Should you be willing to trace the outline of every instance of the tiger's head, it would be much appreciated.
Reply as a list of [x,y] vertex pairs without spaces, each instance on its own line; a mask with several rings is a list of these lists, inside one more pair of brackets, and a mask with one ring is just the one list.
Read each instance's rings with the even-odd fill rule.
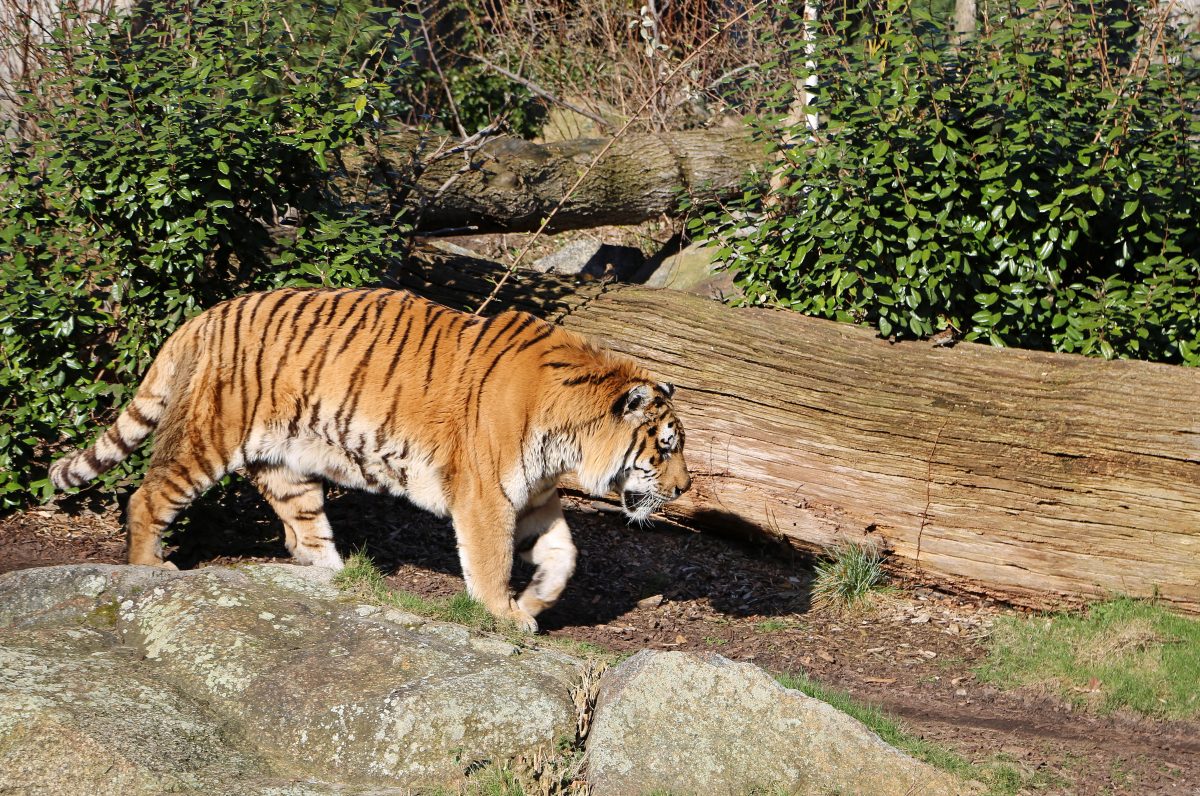
[[614,492],[619,494],[626,515],[633,521],[644,523],[652,513],[690,488],[691,480],[684,458],[684,431],[672,404],[673,386],[666,383],[638,382],[625,389],[612,405],[607,420],[597,432],[591,444],[585,447],[583,465],[579,472],[581,482],[595,494]]

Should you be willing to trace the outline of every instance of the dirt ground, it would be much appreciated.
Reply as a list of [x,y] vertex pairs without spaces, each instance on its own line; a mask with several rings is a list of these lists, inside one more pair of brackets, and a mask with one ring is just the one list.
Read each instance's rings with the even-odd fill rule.
[[[849,618],[809,604],[810,564],[780,548],[737,542],[667,524],[635,529],[604,505],[570,499],[570,519],[580,551],[579,567],[560,604],[539,618],[544,632],[623,652],[645,648],[712,651],[780,673],[806,673],[815,680],[849,691],[858,701],[874,703],[898,719],[906,731],[946,747],[975,762],[1004,761],[1026,773],[1037,794],[1200,794],[1200,724],[1090,714],[1046,693],[1000,691],[977,681],[971,671],[986,654],[984,641],[995,619],[1007,609],[985,600],[959,598],[922,585],[902,583],[873,613]],[[399,500],[347,493],[330,499],[329,514],[344,553],[363,546],[397,587],[426,596],[450,595],[463,590],[451,527]],[[81,562],[121,562],[124,542],[114,497],[92,494],[57,505],[0,516],[0,572],[35,566]],[[207,497],[189,510],[186,523],[172,536],[173,558],[182,568],[250,560],[286,560],[275,519],[250,488],[234,486],[219,498]],[[518,568],[516,582],[529,578],[529,570]]]

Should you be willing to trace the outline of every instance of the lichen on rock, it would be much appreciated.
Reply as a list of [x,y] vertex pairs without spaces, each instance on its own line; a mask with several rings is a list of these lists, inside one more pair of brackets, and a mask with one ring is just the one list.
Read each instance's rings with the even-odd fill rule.
[[[334,587],[322,569],[257,565],[175,572],[147,568],[83,565],[22,571],[0,576],[0,793],[96,796],[163,793],[381,796],[460,786],[471,773],[541,768],[554,782],[577,781],[586,758],[586,782],[596,796],[665,792],[737,794],[779,790],[790,793],[951,794],[970,788],[886,745],[862,725],[824,703],[783,688],[761,669],[718,657],[644,651],[606,673],[558,651],[358,602]],[[580,758],[579,736],[587,734],[586,754]]]
[[[574,731],[576,716],[570,694],[578,663],[557,653],[543,653],[453,626],[456,632],[428,633],[430,623],[391,622],[387,611],[358,612],[317,569],[271,565],[205,569],[167,575],[139,573],[137,568],[91,567],[46,568],[0,578],[0,782],[25,782],[32,792],[128,793],[205,790],[220,782],[300,778],[334,786],[410,787],[460,781],[466,768],[483,760],[507,760],[548,748]],[[102,765],[120,773],[120,788],[81,789],[72,770],[102,770]]]

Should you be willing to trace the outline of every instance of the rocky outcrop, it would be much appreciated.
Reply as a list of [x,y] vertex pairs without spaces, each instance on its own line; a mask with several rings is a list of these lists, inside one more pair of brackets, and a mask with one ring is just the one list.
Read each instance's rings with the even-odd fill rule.
[[23,571],[0,579],[0,717],[0,793],[127,794],[174,792],[245,793],[249,783],[297,794],[388,787],[402,794],[419,785],[456,784],[472,766],[539,753],[575,736],[576,712],[570,690],[580,676],[577,661],[556,653],[520,648],[493,637],[472,635],[464,628],[350,602],[320,579],[330,573],[316,568],[265,566],[172,573],[142,568],[90,566]]
[[582,695],[594,692],[590,667],[562,653],[356,601],[329,584],[328,570],[264,564],[177,572],[147,568],[86,565],[21,571],[0,576],[0,794],[79,795],[187,793],[200,794],[398,794],[459,787],[472,772],[489,766],[542,767],[564,749],[578,751],[577,729],[593,719],[586,750],[588,780],[595,794],[774,792],[806,793],[955,793],[955,781],[887,746],[863,726],[822,703],[782,688],[760,669],[714,656],[643,652],[603,676],[594,708]]
[[779,793],[818,796],[834,793],[880,796],[949,796],[966,791],[961,782],[892,748],[858,721],[820,701],[783,687],[759,668],[711,654],[701,658],[686,653],[642,651],[609,673],[601,684],[588,743],[588,779],[596,796],[636,796],[650,792],[722,794]]

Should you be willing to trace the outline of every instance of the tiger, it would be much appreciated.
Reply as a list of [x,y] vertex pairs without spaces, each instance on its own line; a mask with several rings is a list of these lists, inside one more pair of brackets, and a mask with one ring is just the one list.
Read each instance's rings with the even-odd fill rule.
[[[595,497],[616,493],[629,520],[640,522],[690,488],[691,479],[684,457],[685,432],[673,406],[674,385],[656,379],[635,361],[525,312],[510,310],[485,318],[455,310],[409,292],[387,289],[288,288],[234,297],[190,318],[166,340],[129,403],[92,446],[65,455],[50,466],[49,478],[60,490],[80,487],[125,459],[154,432],[148,468],[126,507],[128,563],[172,567],[163,557],[162,533],[185,507],[230,472],[246,474],[283,523],[286,548],[297,563],[339,569],[343,566],[324,508],[325,483],[404,497],[417,506],[452,520],[466,590],[495,616],[533,634],[538,614],[555,604],[575,570],[577,554],[558,493],[559,478],[573,472],[580,487]],[[514,551],[536,567],[531,580],[518,598],[510,589]]]

